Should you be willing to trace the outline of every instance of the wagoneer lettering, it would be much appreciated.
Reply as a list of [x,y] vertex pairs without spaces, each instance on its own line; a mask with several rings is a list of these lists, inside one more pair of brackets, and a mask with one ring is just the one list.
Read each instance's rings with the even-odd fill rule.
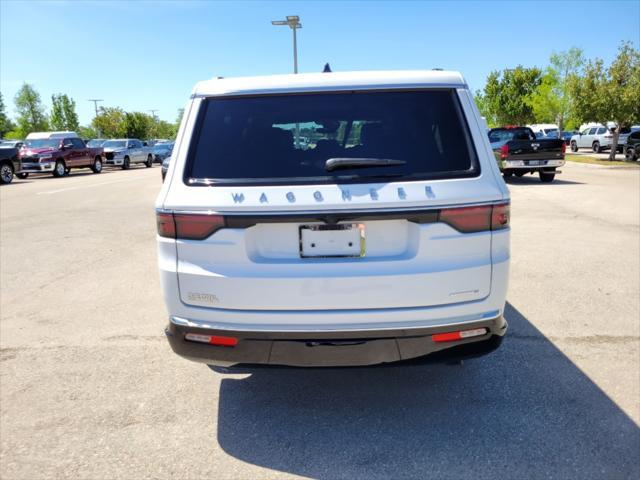
[[[478,356],[498,348],[507,327],[503,317],[509,266],[509,196],[469,89],[459,73],[442,71],[327,73],[210,80],[198,83],[189,101],[167,175],[157,202],[158,256],[161,281],[169,314],[166,335],[173,350],[184,358],[219,366],[258,364],[312,367],[371,365],[417,359],[435,354],[440,358]],[[225,338],[226,342],[209,342],[209,338]]]

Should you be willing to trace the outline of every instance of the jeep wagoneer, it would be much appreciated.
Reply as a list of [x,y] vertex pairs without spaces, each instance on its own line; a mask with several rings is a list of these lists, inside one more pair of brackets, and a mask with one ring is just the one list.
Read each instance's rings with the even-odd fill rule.
[[446,350],[453,356],[479,355],[496,349],[506,331],[504,311],[509,265],[509,197],[468,86],[460,73],[441,71],[327,73],[217,79],[198,82],[187,105],[165,181],[156,203],[159,270],[169,317],[166,334],[173,351],[186,358],[219,366],[250,364],[301,366],[362,366],[414,359]]

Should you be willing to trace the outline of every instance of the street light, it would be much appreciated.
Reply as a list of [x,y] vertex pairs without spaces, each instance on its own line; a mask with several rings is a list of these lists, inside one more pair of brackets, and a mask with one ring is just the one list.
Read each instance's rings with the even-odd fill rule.
[[299,16],[295,15],[296,16],[286,16],[286,20],[276,21],[271,21],[272,25],[279,26],[287,25],[292,29],[293,33],[293,47],[294,69],[294,73],[297,74],[298,73],[297,50],[297,39],[296,30],[302,27]]

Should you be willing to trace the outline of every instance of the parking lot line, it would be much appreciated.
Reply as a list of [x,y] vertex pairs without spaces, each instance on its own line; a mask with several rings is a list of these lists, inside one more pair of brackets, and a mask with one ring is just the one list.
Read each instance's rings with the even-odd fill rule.
[[81,189],[93,188],[93,187],[113,184],[126,182],[138,180],[140,179],[134,178],[126,179],[97,183],[89,185],[78,186],[70,187],[54,190],[39,192],[37,192],[37,195],[46,195]]

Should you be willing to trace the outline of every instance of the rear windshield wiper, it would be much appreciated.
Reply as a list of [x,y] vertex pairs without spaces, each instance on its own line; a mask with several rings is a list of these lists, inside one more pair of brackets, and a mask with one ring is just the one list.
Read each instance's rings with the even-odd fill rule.
[[407,162],[402,160],[379,158],[330,158],[325,163],[325,168],[327,171],[331,171],[339,169],[375,167],[403,165]]

